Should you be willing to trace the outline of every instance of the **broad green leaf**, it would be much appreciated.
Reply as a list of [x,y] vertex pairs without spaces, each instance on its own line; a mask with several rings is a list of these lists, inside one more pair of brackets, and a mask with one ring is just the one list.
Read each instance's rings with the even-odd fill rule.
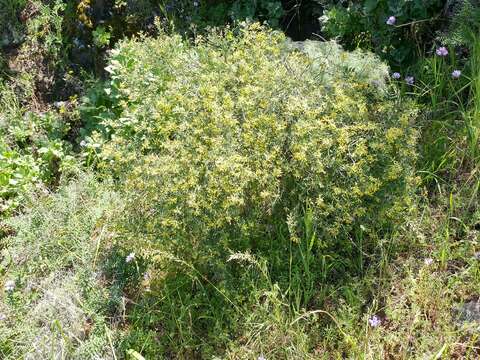
[[139,360],[146,360],[141,354],[136,351],[132,349],[129,349],[127,352],[127,353],[132,359]]
[[366,0],[364,6],[364,10],[366,13],[370,13],[374,10],[375,10],[377,6],[379,1],[377,0]]

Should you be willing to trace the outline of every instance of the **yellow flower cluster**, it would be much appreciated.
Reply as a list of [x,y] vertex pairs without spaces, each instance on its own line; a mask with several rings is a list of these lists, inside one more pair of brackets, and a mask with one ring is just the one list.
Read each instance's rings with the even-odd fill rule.
[[90,28],[94,27],[91,19],[88,14],[89,9],[91,9],[92,3],[91,5],[91,0],[80,0],[80,1],[77,6],[77,12],[79,21],[85,25],[86,27]]
[[[306,207],[311,209],[317,233],[325,240],[334,241],[347,238],[355,228],[370,229],[395,225],[404,217],[411,204],[415,156],[416,133],[412,124],[416,112],[407,104],[401,104],[384,84],[385,68],[373,55],[346,53],[332,43],[325,44],[326,52],[310,44],[307,51],[299,51],[280,34],[254,24],[236,29],[213,32],[203,38],[197,38],[193,44],[176,36],[161,35],[157,38],[147,38],[125,41],[112,54],[108,69],[112,79],[107,90],[121,116],[104,122],[113,133],[111,140],[103,145],[101,155],[105,167],[120,177],[131,196],[136,224],[158,241],[195,244],[235,237],[246,238],[263,233],[274,222],[288,223],[292,238],[297,238],[295,223],[302,217]],[[365,75],[365,62],[371,70]]]

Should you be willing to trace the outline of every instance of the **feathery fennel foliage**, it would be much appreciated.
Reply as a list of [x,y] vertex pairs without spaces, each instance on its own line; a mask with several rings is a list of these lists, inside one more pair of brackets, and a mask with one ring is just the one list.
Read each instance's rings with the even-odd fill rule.
[[[110,79],[101,91],[97,89],[84,107],[84,115],[90,134],[84,140],[85,157],[108,176],[114,175],[126,200],[125,211],[112,223],[118,245],[133,256],[129,258],[130,267],[147,266],[144,282],[124,288],[136,304],[128,314],[132,326],[122,339],[121,349],[141,349],[146,358],[168,353],[191,358],[222,354],[239,334],[253,330],[244,320],[251,324],[269,317],[278,329],[267,337],[271,353],[290,358],[299,348],[308,353],[309,340],[299,325],[295,337],[289,325],[304,308],[320,307],[327,293],[338,281],[363,272],[366,262],[382,251],[385,241],[409,215],[413,207],[414,167],[416,152],[415,108],[408,101],[403,103],[386,83],[387,69],[374,55],[360,52],[346,53],[337,44],[291,43],[280,33],[255,25],[248,25],[234,29],[215,30],[192,41],[161,33],[157,38],[142,37],[121,42],[111,54],[108,67]],[[248,271],[235,261],[226,261],[233,253],[250,253],[271,268],[268,272]],[[276,351],[274,345],[286,333],[292,334]],[[269,299],[262,308],[256,306],[266,295]],[[256,334],[252,342],[262,343]]]
[[415,132],[412,122],[415,112],[408,104],[401,104],[385,88],[386,68],[372,55],[347,54],[331,43],[318,50],[313,46],[307,46],[307,53],[292,50],[282,34],[255,25],[196,38],[194,45],[178,36],[161,35],[156,39],[147,38],[122,42],[112,54],[108,68],[112,79],[106,90],[118,118],[106,119],[103,124],[111,136],[101,147],[100,165],[120,176],[133,195],[132,202],[145,233],[155,234],[158,243],[168,241],[181,246],[225,237],[244,238],[265,233],[274,219],[288,223],[293,241],[299,236],[296,226],[306,207],[312,208],[315,228],[322,241],[331,244],[350,239],[352,233],[360,228],[370,234],[374,228],[387,229],[400,222],[411,206],[411,185],[415,182],[412,167],[415,157]]

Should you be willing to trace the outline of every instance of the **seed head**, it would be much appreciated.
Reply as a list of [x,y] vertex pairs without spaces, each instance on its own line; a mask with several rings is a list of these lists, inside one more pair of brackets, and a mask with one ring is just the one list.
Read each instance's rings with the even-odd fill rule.
[[13,280],[9,280],[5,282],[4,287],[5,291],[10,292],[12,292],[15,288],[15,282]]

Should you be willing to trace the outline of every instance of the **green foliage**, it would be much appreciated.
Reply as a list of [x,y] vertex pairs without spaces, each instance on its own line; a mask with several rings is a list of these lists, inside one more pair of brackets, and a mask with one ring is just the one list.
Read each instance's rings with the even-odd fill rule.
[[245,20],[255,20],[265,22],[272,27],[277,28],[284,13],[281,2],[276,0],[262,0],[258,1],[242,0],[227,1],[222,0],[202,1],[194,2],[194,7],[191,18],[192,23],[202,28],[208,25],[212,25],[217,26],[223,24],[227,24],[231,22],[237,22]]
[[[313,208],[315,228],[326,242],[348,237],[353,228],[380,225],[376,217],[381,214],[381,226],[393,225],[404,206],[409,207],[409,190],[412,179],[411,164],[414,157],[415,135],[411,125],[412,112],[401,104],[388,100],[387,96],[357,76],[346,60],[343,66],[322,57],[328,53],[348,59],[351,54],[320,50],[314,58],[290,50],[282,35],[254,28],[239,29],[238,37],[231,30],[222,35],[211,34],[204,40],[199,38],[193,47],[176,35],[123,43],[113,54],[108,69],[113,79],[106,91],[122,110],[119,120],[104,122],[113,132],[112,139],[101,148],[102,165],[124,174],[127,186],[141,191],[148,203],[137,206],[139,212],[157,210],[162,216],[148,225],[161,230],[160,236],[173,239],[221,237],[233,229],[240,235],[266,231],[263,226],[272,217],[291,222],[291,237],[296,238],[295,223],[307,205]],[[380,70],[376,75],[379,85],[386,74]]]
[[[380,0],[365,0],[361,1],[350,1],[341,3],[335,2],[328,2],[326,11],[321,19],[324,31],[330,36],[339,38],[349,48],[354,48],[358,46],[373,50],[392,65],[399,67],[412,64],[430,47],[429,43],[435,36],[435,32],[442,23],[441,15],[444,10],[444,1],[436,0],[421,1],[417,0],[413,1],[404,0],[400,1]],[[394,25],[388,25],[386,22],[391,15],[397,19]]]
[[18,19],[21,11],[23,10],[27,2],[26,0],[0,0],[0,48],[5,46],[18,45],[22,40],[22,27]]
[[111,35],[104,27],[100,26],[91,34],[93,35],[94,43],[97,47],[104,47],[109,45]]
[[68,66],[65,40],[63,36],[63,19],[62,15],[66,5],[61,1],[55,1],[47,4],[40,1],[33,1],[21,12],[25,15],[24,40],[15,52],[6,55],[11,69],[6,70],[4,78],[0,80],[0,210],[1,216],[11,213],[24,201],[24,195],[36,188],[56,185],[60,174],[69,172],[75,162],[71,154],[72,146],[67,139],[71,135],[74,113],[75,97],[67,102],[46,103],[54,94],[61,84],[63,100],[68,96],[69,86],[65,85],[72,79],[71,74],[65,72]]
[[[119,0],[108,2],[97,2],[90,0],[82,0],[78,2],[68,1],[67,15],[65,20],[64,32],[67,37],[74,39],[71,49],[71,56],[74,62],[88,62],[87,58],[95,59],[88,64],[92,68],[95,62],[101,62],[103,53],[101,50],[123,38],[143,32],[151,34],[155,32],[154,21],[160,22],[163,28],[186,35],[202,32],[207,28],[213,26],[221,26],[246,20],[255,20],[265,22],[274,27],[278,27],[284,14],[281,2],[277,0],[217,0],[197,1],[183,0],[179,1],[161,0],[143,0],[139,1]],[[96,69],[99,73],[104,67]]]
[[[225,359],[414,358],[476,358],[477,336],[451,310],[478,297],[478,176],[480,125],[480,41],[478,37],[478,2],[471,0],[459,1],[448,32],[435,39],[448,47],[449,57],[428,56],[437,29],[445,23],[440,1],[381,1],[297,3],[292,9],[330,4],[322,23],[329,36],[339,37],[348,48],[364,47],[374,50],[402,72],[396,88],[389,83],[387,66],[365,51],[346,52],[334,42],[290,42],[281,34],[254,24],[204,32],[207,26],[257,19],[276,28],[284,15],[280,0],[186,1],[166,3],[152,0],[78,1],[0,1],[0,32],[4,46],[22,46],[1,56],[0,73],[4,80],[0,88],[0,200],[3,219],[19,209],[25,212],[0,224],[0,358],[147,358]],[[83,89],[68,69],[103,71],[103,53],[120,40],[108,57],[108,80],[95,82],[77,109],[73,93]],[[62,182],[76,171],[75,149],[88,166],[94,165],[103,182],[83,173],[68,186]],[[413,102],[406,100],[413,95],[424,107],[419,122]],[[416,217],[415,189],[422,196],[421,216]],[[405,85],[405,75],[415,75],[415,85]],[[426,188],[417,188],[416,166]],[[377,327],[368,323],[374,314],[381,322]],[[189,40],[165,31],[193,35]],[[141,30],[159,37],[135,36]],[[462,70],[460,78],[452,78],[452,70]],[[396,25],[384,23],[393,14]],[[422,130],[418,144],[416,127]]]
[[473,0],[464,0],[459,3],[457,7],[449,29],[443,40],[447,43],[457,46],[461,46],[469,51],[469,58],[463,59],[463,64],[458,61],[459,65],[455,64],[455,59],[452,61],[457,67],[464,65],[464,75],[460,83],[463,87],[458,87],[453,93],[455,97],[453,103],[457,106],[458,116],[463,120],[465,125],[461,134],[465,140],[465,150],[463,158],[464,164],[470,169],[477,167],[480,156],[479,148],[480,134],[480,40],[479,32],[480,30],[480,2]]
[[[436,54],[424,58],[413,67],[409,69],[410,74],[415,74],[415,82],[414,86],[401,85],[402,91],[410,95],[414,95],[424,106],[421,152],[422,158],[420,165],[423,178],[426,184],[433,185],[438,189],[454,185],[459,176],[471,173],[473,178],[478,166],[479,154],[478,150],[480,135],[479,113],[480,89],[479,77],[480,71],[478,59],[480,55],[480,39],[475,31],[474,25],[461,29],[459,23],[466,10],[458,12],[460,18],[453,18],[452,23],[452,29],[457,29],[453,37],[446,35],[441,39],[447,43],[463,44],[462,47],[447,46],[448,56],[443,57]],[[473,19],[475,13],[470,1],[465,3],[465,8],[470,9]]]
[[24,200],[24,196],[36,187],[45,184],[52,184],[56,182],[58,174],[68,170],[74,166],[74,160],[69,154],[70,146],[63,139],[70,129],[60,114],[50,111],[40,114],[22,109],[17,97],[11,90],[7,89],[8,84],[0,84],[0,205],[0,214],[5,215],[16,209]]
[[[107,69],[111,76],[101,92],[97,87],[84,108],[84,119],[90,130],[85,139],[85,153],[104,174],[113,175],[126,195],[128,209],[116,224],[118,244],[127,252],[134,251],[149,270],[150,291],[127,290],[135,295],[137,306],[130,314],[131,329],[122,342],[122,349],[135,349],[147,357],[170,352],[188,357],[207,356],[224,352],[229,340],[226,335],[249,331],[236,325],[266,292],[271,292],[272,303],[251,317],[252,323],[276,308],[278,330],[267,343],[274,356],[289,356],[294,350],[273,350],[274,340],[289,332],[287,324],[293,314],[300,314],[303,308],[322,304],[330,284],[350,273],[362,273],[366,260],[361,256],[376,253],[381,246],[379,240],[400,225],[412,210],[416,133],[412,121],[416,113],[409,102],[403,103],[386,83],[387,69],[376,57],[360,51],[347,53],[334,43],[291,43],[280,33],[253,25],[222,31],[214,31],[191,42],[174,35],[123,41],[112,51]],[[252,273],[226,260],[231,254],[248,250],[260,265]],[[308,348],[308,340],[301,333],[291,342],[292,348]],[[168,336],[155,337],[155,328],[161,323]]]
[[[56,358],[83,359],[100,357],[105,358],[112,356],[109,338],[108,319],[112,307],[118,304],[112,301],[108,292],[102,285],[101,272],[101,251],[110,237],[106,227],[121,202],[115,194],[108,190],[108,184],[98,184],[92,175],[80,173],[81,180],[62,185],[57,193],[32,197],[27,200],[28,210],[22,215],[10,219],[3,225],[9,229],[10,236],[1,238],[0,273],[2,292],[0,296],[0,311],[2,318],[0,325],[0,354],[3,359],[34,358]],[[9,281],[14,282],[14,288],[8,291],[2,288]]]
[[65,9],[65,5],[61,0],[57,0],[48,5],[41,2],[36,3],[38,13],[27,22],[27,40],[25,45],[29,52],[41,53],[51,64],[51,66],[58,66],[60,61],[65,60],[64,46],[63,42],[62,25],[63,21],[62,17],[62,13]]
[[452,46],[465,46],[469,47],[475,40],[480,30],[480,3],[476,0],[462,0],[457,3],[447,32],[441,37],[443,42]]

